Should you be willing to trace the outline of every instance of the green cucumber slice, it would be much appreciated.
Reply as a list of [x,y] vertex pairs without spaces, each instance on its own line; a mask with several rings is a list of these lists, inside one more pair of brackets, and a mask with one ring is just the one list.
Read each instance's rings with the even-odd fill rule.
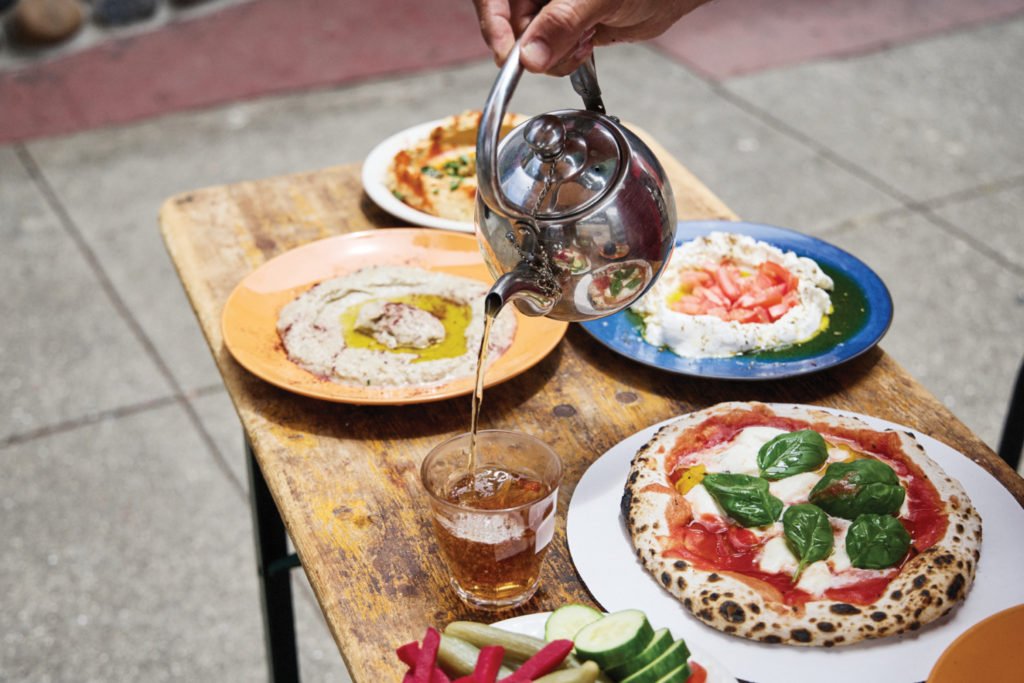
[[677,640],[666,650],[652,662],[637,672],[622,680],[622,683],[655,683],[681,666],[686,665],[690,653],[684,640]]
[[574,642],[579,658],[595,661],[601,669],[610,668],[621,664],[640,653],[649,644],[654,632],[643,611],[633,609],[617,612],[609,615],[582,628],[576,635]]
[[621,680],[639,671],[655,660],[673,644],[673,638],[671,632],[666,627],[655,631],[652,639],[646,648],[634,657],[619,665],[608,669],[605,673],[615,681]]
[[691,672],[688,663],[674,669],[663,677],[659,679],[656,683],[685,683],[689,679]]
[[545,640],[550,641],[561,639],[574,640],[577,633],[584,627],[604,617],[603,613],[586,605],[578,604],[570,604],[559,608],[550,614],[545,624]]

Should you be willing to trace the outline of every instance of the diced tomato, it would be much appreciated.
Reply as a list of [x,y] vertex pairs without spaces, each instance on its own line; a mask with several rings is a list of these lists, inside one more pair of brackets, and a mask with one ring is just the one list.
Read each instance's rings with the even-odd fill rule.
[[788,311],[791,306],[784,301],[781,302],[773,306],[769,307],[768,312],[769,315],[773,321],[777,320],[783,316]]
[[786,292],[786,284],[779,284],[760,291],[754,295],[754,305],[768,307],[782,302],[783,297]]
[[695,287],[709,284],[713,281],[713,277],[708,272],[701,270],[685,270],[680,273],[680,281],[685,291],[692,291]]
[[711,315],[726,321],[735,321],[741,324],[756,323],[770,323],[782,317],[791,308],[799,303],[798,278],[778,263],[767,261],[759,265],[755,271],[744,271],[726,258],[719,264],[707,263],[700,268],[680,271],[680,298],[669,305],[671,309],[687,315]]
[[733,321],[741,323],[745,323],[756,322],[756,313],[750,309],[744,308],[734,308],[728,312],[727,321]]
[[716,270],[714,276],[722,293],[731,301],[735,301],[741,294],[740,287],[736,275],[734,266],[719,266]]
[[704,299],[713,304],[721,306],[729,306],[729,301],[720,292],[715,286],[706,287],[704,286],[698,286],[693,291],[693,295]]
[[706,314],[724,319],[728,314],[728,308],[725,306],[709,306],[706,310]]
[[762,272],[777,282],[785,283],[788,289],[797,287],[798,279],[790,271],[778,263],[771,261],[765,261],[758,267]]
[[704,312],[705,308],[701,299],[692,295],[682,297],[678,300],[670,304],[670,308],[681,313],[692,315],[698,315]]

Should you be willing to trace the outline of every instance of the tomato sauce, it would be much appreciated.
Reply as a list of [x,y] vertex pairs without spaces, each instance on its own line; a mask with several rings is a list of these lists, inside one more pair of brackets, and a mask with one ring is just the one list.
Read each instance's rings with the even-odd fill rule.
[[[915,555],[932,546],[946,534],[948,519],[938,492],[921,470],[903,451],[897,434],[863,429],[849,429],[772,415],[766,408],[756,407],[752,410],[738,410],[710,418],[683,433],[665,462],[673,486],[685,469],[687,456],[729,441],[743,429],[752,426],[767,426],[789,431],[812,429],[822,434],[851,444],[890,465],[906,486],[909,512],[899,519],[911,535],[913,546],[901,565]],[[756,535],[746,529],[711,516],[703,516],[680,526],[670,524],[671,540],[664,555],[687,560],[704,571],[731,571],[765,584],[764,588],[779,593],[784,604],[799,605],[817,598],[795,587],[788,573],[766,573],[760,570],[756,560],[761,547]],[[856,604],[871,604],[883,595],[889,583],[900,572],[893,572],[890,576],[864,580],[824,592],[827,599]]]

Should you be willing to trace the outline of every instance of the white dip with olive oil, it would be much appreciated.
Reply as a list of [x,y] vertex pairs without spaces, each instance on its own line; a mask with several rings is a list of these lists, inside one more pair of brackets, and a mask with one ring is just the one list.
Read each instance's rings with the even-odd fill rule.
[[[277,327],[289,359],[314,374],[339,383],[353,385],[408,386],[433,384],[474,375],[483,331],[483,300],[489,288],[480,281],[404,266],[372,266],[317,284],[282,309]],[[500,313],[492,327],[487,357],[490,364],[511,345],[516,329],[516,319],[510,308]]]
[[[751,351],[779,349],[811,339],[826,327],[831,309],[830,291],[834,283],[814,261],[747,236],[722,232],[714,232],[679,245],[657,282],[631,309],[644,319],[643,337],[650,344],[668,349],[680,356],[694,358],[725,357]],[[755,277],[760,265],[769,260],[781,266],[798,279],[792,305],[773,322],[745,322],[724,319],[717,315],[684,313],[676,309],[681,295],[690,293],[686,275],[695,271],[716,272],[723,264],[739,275],[738,280]]]

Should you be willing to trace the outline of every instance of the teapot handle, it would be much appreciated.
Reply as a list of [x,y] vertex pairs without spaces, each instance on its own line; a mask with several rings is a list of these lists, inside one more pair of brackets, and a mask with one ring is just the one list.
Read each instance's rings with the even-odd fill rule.
[[573,88],[581,97],[587,110],[602,114],[606,114],[597,77],[595,59],[592,51],[590,56],[571,74],[570,78]]
[[518,39],[507,57],[491,90],[482,112],[477,134],[477,166],[478,190],[485,205],[515,220],[529,220],[527,216],[511,206],[501,189],[497,171],[497,152],[501,127],[509,102],[523,71],[520,61],[520,44]]
[[[509,102],[523,72],[520,60],[520,42],[517,40],[499,73],[483,109],[478,129],[477,144],[477,161],[478,190],[484,203],[512,219],[529,221],[530,217],[513,207],[502,192],[497,172],[497,153],[501,127]],[[594,57],[592,53],[589,58],[573,72],[570,78],[573,88],[581,97],[588,110],[604,114],[605,110],[597,78]]]

